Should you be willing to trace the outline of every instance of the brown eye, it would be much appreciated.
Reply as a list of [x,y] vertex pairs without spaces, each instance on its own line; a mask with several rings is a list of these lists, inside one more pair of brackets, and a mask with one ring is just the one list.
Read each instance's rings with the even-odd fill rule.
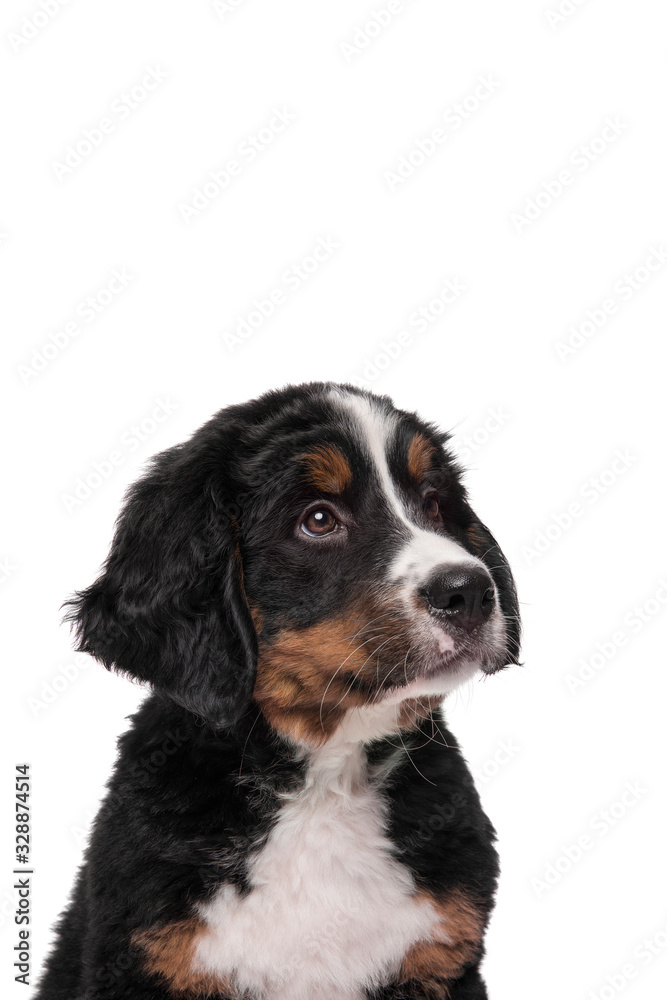
[[423,505],[424,512],[429,519],[434,520],[438,519],[440,512],[440,505],[437,497],[433,495],[425,497]]
[[338,522],[334,514],[327,508],[319,508],[312,511],[305,517],[301,523],[302,530],[307,534],[313,536],[320,536],[328,534],[335,530],[338,525]]

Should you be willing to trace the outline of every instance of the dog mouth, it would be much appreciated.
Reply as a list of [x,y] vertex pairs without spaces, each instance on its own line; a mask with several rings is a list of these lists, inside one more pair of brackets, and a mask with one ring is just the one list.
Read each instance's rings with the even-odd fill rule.
[[414,656],[405,662],[404,669],[399,675],[388,675],[376,698],[383,701],[402,700],[419,694],[444,695],[477,676],[492,674],[499,670],[508,662],[505,646],[505,627],[498,617],[473,632],[451,627],[447,631],[437,622],[430,620],[426,642],[422,642]]
[[[504,619],[497,611],[476,628],[465,627],[420,609],[398,607],[382,612],[387,616],[381,619],[374,608],[364,610],[361,628],[357,627],[361,616],[347,614],[339,623],[318,625],[310,629],[286,630],[268,640],[265,635],[260,651],[255,696],[261,706],[278,720],[283,718],[296,719],[301,727],[310,712],[319,731],[325,716],[332,721],[347,710],[432,697],[436,702],[474,678],[495,671],[510,661],[504,658],[505,634]],[[354,634],[350,635],[350,618],[354,621]]]
[[479,675],[480,671],[479,663],[459,657],[454,661],[450,662],[447,666],[435,665],[409,680],[394,684],[383,689],[380,695],[376,700],[380,704],[400,703],[409,699],[430,698],[442,699],[454,690]]

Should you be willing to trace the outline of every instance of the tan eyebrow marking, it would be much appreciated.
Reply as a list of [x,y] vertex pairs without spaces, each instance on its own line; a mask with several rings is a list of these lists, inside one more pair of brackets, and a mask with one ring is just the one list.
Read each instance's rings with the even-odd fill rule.
[[339,494],[349,487],[352,481],[352,470],[347,460],[339,450],[334,445],[321,445],[300,457],[305,464],[310,481],[315,487],[324,492]]
[[411,478],[419,485],[422,481],[425,474],[429,468],[436,450],[433,444],[419,431],[412,439],[408,447],[407,459],[408,465],[408,472]]

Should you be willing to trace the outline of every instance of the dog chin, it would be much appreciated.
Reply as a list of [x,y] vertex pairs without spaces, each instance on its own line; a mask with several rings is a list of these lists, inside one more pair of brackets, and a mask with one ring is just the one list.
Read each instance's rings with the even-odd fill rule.
[[444,656],[428,666],[421,675],[403,684],[389,688],[377,702],[384,704],[396,704],[406,700],[427,696],[444,698],[450,693],[482,672],[483,668],[479,660],[461,659],[451,656]]

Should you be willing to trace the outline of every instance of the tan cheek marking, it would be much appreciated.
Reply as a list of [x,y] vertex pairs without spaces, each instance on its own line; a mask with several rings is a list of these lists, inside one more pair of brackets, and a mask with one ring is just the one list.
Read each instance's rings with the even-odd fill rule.
[[205,928],[193,917],[172,923],[160,928],[137,932],[133,937],[133,942],[145,952],[145,971],[160,975],[168,981],[172,992],[185,998],[214,997],[218,1000],[234,1000],[238,995],[229,980],[193,968],[197,937]]
[[345,690],[350,678],[337,669],[348,658],[344,668],[359,669],[366,655],[361,649],[356,655],[349,637],[355,630],[354,623],[327,622],[299,631],[284,630],[266,650],[260,649],[254,695],[270,725],[297,740],[305,739],[317,745],[325,741],[344,715],[347,708],[359,702]]
[[352,471],[347,460],[339,450],[331,445],[321,445],[300,458],[305,463],[309,480],[316,488],[324,492],[335,494],[339,494],[349,487],[352,481]]
[[[389,606],[371,602],[350,608],[346,617],[323,622],[309,628],[282,631],[269,643],[260,643],[254,696],[271,727],[296,739],[320,746],[333,732],[349,709],[366,704],[372,696],[368,691],[352,690],[350,682],[356,674],[362,682],[373,684],[382,679],[382,671],[401,665],[409,649],[410,637],[400,610],[392,612]],[[416,723],[420,711],[415,707],[412,712],[406,708],[406,728]],[[379,647],[382,661],[379,667],[375,654]]]
[[264,622],[264,618],[263,614],[256,605],[250,605],[249,608],[254,625],[256,630],[258,634],[262,631]]
[[429,893],[419,893],[423,900],[435,908],[442,919],[433,932],[435,940],[416,943],[404,957],[399,974],[399,981],[404,982],[413,979],[419,980],[425,989],[432,991],[433,997],[444,997],[443,988],[448,980],[454,980],[461,976],[466,966],[480,958],[485,922],[483,914],[462,891],[458,890],[449,894],[446,899],[436,897]]
[[417,433],[412,439],[408,447],[407,459],[408,473],[415,483],[420,484],[431,465],[432,460],[436,450],[433,444],[421,433]]

